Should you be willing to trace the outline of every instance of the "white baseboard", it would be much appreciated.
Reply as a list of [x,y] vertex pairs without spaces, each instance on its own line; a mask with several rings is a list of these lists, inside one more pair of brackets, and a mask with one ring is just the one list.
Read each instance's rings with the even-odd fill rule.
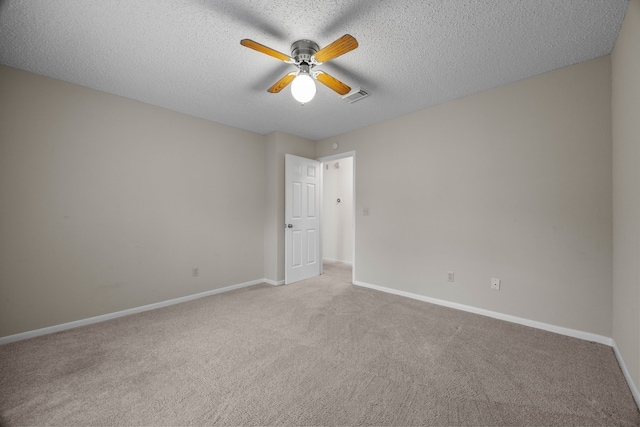
[[568,336],[612,346],[612,338],[607,337],[587,332],[572,329],[527,319],[466,305],[407,292],[370,284],[358,281],[353,283],[359,286],[406,297],[434,304],[490,317],[535,328],[557,333],[563,335]]
[[447,301],[376,285],[369,284],[364,282],[354,281],[355,285],[414,299],[464,311],[482,315],[506,321],[552,332],[567,336],[595,342],[612,347],[614,353],[635,401],[639,409],[640,407],[640,392],[638,388],[630,374],[613,338],[603,336],[595,334],[549,324],[491,311],[461,304]]
[[174,299],[142,306],[102,315],[43,328],[3,337],[0,337],[0,345],[66,330],[78,327],[101,322],[129,315],[151,310],[181,303],[209,296],[234,290],[267,282],[266,279],[260,279],[229,286],[204,292]]
[[351,266],[352,264],[352,262],[345,261],[341,260],[327,258],[323,258],[324,263],[325,262],[329,262],[340,263]]
[[615,342],[612,338],[612,347],[619,364],[633,396],[638,408],[640,408],[640,392],[632,377],[628,370],[620,352]]
[[[613,339],[599,335],[544,323],[447,301],[376,285],[355,281],[355,285],[422,301],[515,323],[585,340],[592,341],[611,346],[613,350],[636,403],[640,409],[640,392],[629,372],[616,344]],[[277,281],[266,279],[260,279],[174,299],[89,318],[8,336],[0,337],[0,345],[83,326],[101,322],[112,319],[181,303],[205,297],[263,283],[275,286],[283,285],[285,280]]]

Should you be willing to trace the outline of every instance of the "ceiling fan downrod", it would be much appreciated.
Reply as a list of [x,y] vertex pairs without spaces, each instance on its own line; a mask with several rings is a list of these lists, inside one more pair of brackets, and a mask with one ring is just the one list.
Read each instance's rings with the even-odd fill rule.
[[312,67],[317,64],[312,58],[320,48],[315,42],[304,39],[294,42],[291,47],[292,56],[296,64],[301,65],[299,64],[307,63]]

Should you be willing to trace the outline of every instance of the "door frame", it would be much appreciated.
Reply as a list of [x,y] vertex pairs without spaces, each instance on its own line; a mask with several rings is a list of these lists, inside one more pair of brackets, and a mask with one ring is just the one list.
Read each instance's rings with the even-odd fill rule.
[[[322,211],[323,213],[324,193],[324,176],[325,164],[328,162],[348,158],[353,158],[352,185],[353,192],[352,233],[352,284],[355,283],[356,265],[356,220],[357,216],[356,199],[356,150],[350,151],[322,157],[315,159],[320,162],[321,175],[320,176],[320,237],[320,260],[323,261],[323,235],[324,221]],[[320,274],[323,274],[323,265],[321,261],[320,268]]]

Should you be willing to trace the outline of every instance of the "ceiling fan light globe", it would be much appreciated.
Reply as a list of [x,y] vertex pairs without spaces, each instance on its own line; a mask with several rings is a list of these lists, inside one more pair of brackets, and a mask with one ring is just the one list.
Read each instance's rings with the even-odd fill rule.
[[291,91],[294,98],[299,102],[304,104],[310,101],[314,98],[316,91],[316,86],[313,80],[310,75],[306,74],[299,74],[293,81],[291,85]]

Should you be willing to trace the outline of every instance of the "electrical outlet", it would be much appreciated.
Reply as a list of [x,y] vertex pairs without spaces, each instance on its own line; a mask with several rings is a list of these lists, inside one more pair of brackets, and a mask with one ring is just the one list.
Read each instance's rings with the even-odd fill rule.
[[196,268],[192,268],[192,277],[198,277],[199,275],[199,267],[194,267]]
[[363,216],[369,216],[370,214],[370,208],[364,208],[363,211]]
[[491,281],[491,289],[498,291],[500,290],[500,288],[501,280],[497,278],[492,278]]
[[452,271],[448,271],[447,274],[447,281],[450,282],[454,282],[454,272]]

